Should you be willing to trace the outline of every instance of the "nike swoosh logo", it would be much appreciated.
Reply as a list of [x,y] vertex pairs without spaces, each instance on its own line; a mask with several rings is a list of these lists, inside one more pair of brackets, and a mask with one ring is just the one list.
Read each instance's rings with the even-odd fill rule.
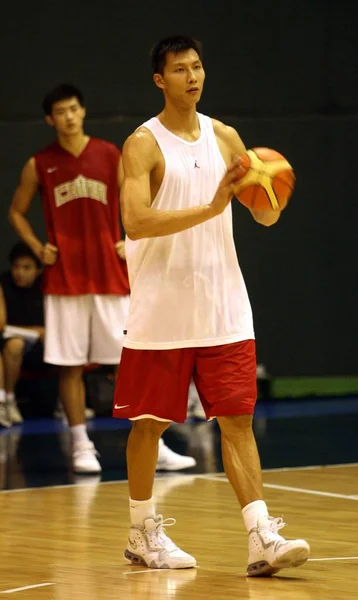
[[129,405],[125,405],[121,406],[116,404],[114,406],[115,409],[121,409],[131,406]]
[[260,533],[257,530],[257,533],[262,545],[265,550],[272,546],[276,544],[275,550],[277,550],[279,546],[284,545],[288,542],[277,540],[273,540],[267,543],[266,544]]
[[132,549],[136,550],[137,548],[137,544],[134,540],[133,542],[129,537],[128,539],[129,543],[132,548]]
[[57,167],[52,167],[54,168],[48,168],[47,171],[49,173],[51,173],[57,170]]

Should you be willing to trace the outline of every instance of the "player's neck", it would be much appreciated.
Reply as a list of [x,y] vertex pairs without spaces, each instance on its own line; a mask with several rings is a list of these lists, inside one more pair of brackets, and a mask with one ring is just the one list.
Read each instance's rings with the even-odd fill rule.
[[87,145],[89,141],[89,136],[85,135],[83,131],[79,133],[71,136],[64,136],[60,134],[58,136],[58,143],[63,149],[77,157],[81,154]]
[[195,105],[186,110],[172,105],[167,104],[163,110],[158,116],[161,123],[170,131],[176,135],[190,141],[197,140],[200,136],[200,127]]

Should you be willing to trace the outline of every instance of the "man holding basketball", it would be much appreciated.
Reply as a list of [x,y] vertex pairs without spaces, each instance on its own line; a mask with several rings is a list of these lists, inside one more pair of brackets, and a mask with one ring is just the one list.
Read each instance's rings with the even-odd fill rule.
[[[156,568],[184,568],[196,566],[195,559],[178,548],[163,531],[163,517],[156,513],[152,492],[157,456],[158,440],[171,421],[185,421],[189,381],[194,378],[207,418],[217,418],[221,431],[223,460],[226,474],[237,495],[249,536],[248,576],[270,575],[285,567],[298,566],[307,560],[310,546],[303,540],[287,541],[278,534],[283,520],[270,517],[263,496],[260,462],[252,429],[252,419],[256,398],[256,366],[254,332],[250,303],[237,259],[232,230],[232,218],[230,202],[241,174],[240,158],[246,149],[235,130],[196,112],[205,77],[200,43],[190,38],[176,36],[160,41],[152,51],[153,80],[164,95],[165,105],[161,114],[145,123],[130,136],[124,145],[122,159],[124,178],[121,194],[122,219],[127,235],[126,252],[132,295],[123,353],[118,374],[113,413],[115,417],[132,419],[132,427],[127,448],[131,526],[125,556],[134,563]],[[280,211],[252,211],[253,219],[269,227],[279,219]]]

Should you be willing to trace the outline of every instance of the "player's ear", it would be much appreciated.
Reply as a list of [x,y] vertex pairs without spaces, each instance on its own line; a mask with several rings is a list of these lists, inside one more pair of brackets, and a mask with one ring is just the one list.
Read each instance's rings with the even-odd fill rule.
[[153,80],[155,84],[158,88],[163,89],[164,87],[164,81],[162,75],[158,74],[160,73],[155,73],[153,76]]
[[84,118],[86,117],[86,108],[84,106],[80,107],[82,108],[83,119]]
[[54,126],[54,122],[51,116],[50,115],[46,115],[44,118],[45,121],[47,125],[51,126],[52,127]]

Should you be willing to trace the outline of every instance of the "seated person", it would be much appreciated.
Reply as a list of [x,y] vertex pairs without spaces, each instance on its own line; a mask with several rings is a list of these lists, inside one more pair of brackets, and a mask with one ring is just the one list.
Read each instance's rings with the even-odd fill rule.
[[[3,361],[0,353],[0,427],[10,427],[11,423],[9,420],[7,412],[6,397],[4,378],[4,374]],[[0,322],[0,329],[2,329],[2,326]]]
[[[9,255],[10,271],[3,273],[0,277],[0,328],[2,332],[1,349],[4,371],[5,399],[7,404],[7,415],[10,423],[19,423],[23,420],[17,406],[15,395],[15,387],[20,375],[24,354],[38,357],[38,362],[42,361],[44,332],[43,296],[41,289],[41,263],[25,243],[19,242],[13,246]],[[0,390],[0,402],[4,394],[4,390]]]

